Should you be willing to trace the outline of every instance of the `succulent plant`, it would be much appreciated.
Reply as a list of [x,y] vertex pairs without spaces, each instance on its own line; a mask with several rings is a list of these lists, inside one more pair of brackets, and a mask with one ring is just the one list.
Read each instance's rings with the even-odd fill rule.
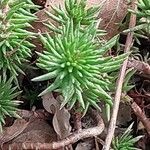
[[19,101],[15,100],[14,99],[22,92],[16,92],[17,87],[12,87],[12,83],[13,77],[12,77],[8,80],[7,80],[5,75],[1,76],[0,77],[0,132],[2,132],[2,124],[5,124],[5,120],[4,120],[6,116],[14,117],[18,117],[17,112],[16,114],[18,103],[19,105]]
[[116,137],[114,139],[112,143],[112,146],[113,150],[142,150],[135,147],[135,143],[141,138],[144,136],[138,136],[134,138],[131,134],[133,124],[131,124],[126,130],[123,134],[123,135]]
[[[130,29],[125,30],[128,32],[131,31],[136,31],[135,34],[136,36],[135,37],[147,38],[148,37],[149,39],[150,27],[150,1],[148,0],[138,0],[137,3],[137,10],[135,10],[129,9],[130,12],[136,14],[137,19],[136,26]],[[137,39],[139,38],[136,38],[137,43],[139,43],[141,42]]]
[[[56,33],[60,33],[59,24],[61,29],[61,24],[67,24],[65,23],[69,20],[67,19],[72,19],[73,21],[74,27],[78,24],[80,23],[82,25],[87,26],[94,22],[96,22],[98,11],[99,13],[100,8],[99,6],[97,7],[93,7],[87,8],[86,4],[87,0],[78,0],[80,1],[74,0],[65,0],[64,3],[65,8],[63,8],[60,6],[59,8],[52,6],[51,5],[52,10],[53,8],[54,14],[48,11],[45,11],[48,16],[49,17],[54,21],[55,21],[57,26],[55,26],[55,22],[53,25],[49,20],[49,23],[44,23],[50,30],[56,32]],[[100,35],[104,35],[107,33],[103,30],[98,30],[97,28],[97,33],[99,33]]]
[[92,23],[95,19],[96,21],[96,12],[97,14],[100,8],[99,6],[97,7],[92,7],[87,9],[86,6],[86,4],[87,0],[79,0],[81,1],[73,0],[65,0],[65,11],[62,7],[56,8],[58,7],[52,7],[52,10],[53,8],[55,14],[54,15],[47,11],[46,12],[50,18],[51,18],[55,21],[61,23],[66,23],[64,22],[68,20],[68,18],[72,18],[72,19],[74,23],[74,24],[78,24],[80,21],[80,24],[84,25],[88,25]]
[[34,5],[31,1],[32,0],[1,0],[0,3],[0,70],[7,70],[15,79],[18,74],[18,72],[23,73],[21,66],[22,62],[27,61],[27,57],[31,57],[31,48],[35,46],[33,44],[29,42],[29,38],[30,39],[35,37],[34,33],[31,32],[26,30],[27,27],[32,27],[29,23],[35,20],[36,20],[36,16],[30,11],[35,9],[39,6]]
[[[70,0],[65,0],[65,10],[54,8],[56,14],[47,13],[50,17],[59,22],[59,29],[55,29],[57,28],[51,24],[49,26],[56,34],[52,36],[47,33],[44,37],[41,33],[40,36],[41,40],[46,50],[43,51],[43,53],[38,53],[39,57],[37,61],[37,66],[49,72],[31,80],[34,81],[43,81],[47,80],[54,79],[54,82],[47,87],[40,95],[41,96],[47,93],[56,90],[63,94],[64,99],[61,105],[61,108],[67,104],[71,110],[76,102],[80,102],[81,108],[86,112],[90,104],[98,109],[100,109],[97,103],[101,100],[105,101],[111,107],[113,104],[111,96],[107,93],[111,84],[107,74],[118,69],[125,58],[126,58],[127,54],[125,54],[115,57],[108,56],[104,56],[109,49],[114,45],[117,39],[117,36],[108,41],[107,43],[103,44],[97,40],[97,35],[99,31],[96,26],[96,20],[93,20],[95,13],[91,14],[91,18],[86,26],[84,25],[83,20],[85,15],[79,15],[76,11],[71,12],[72,4]],[[72,3],[76,5],[76,9],[81,9],[81,2],[85,2],[82,0],[78,3],[75,1]],[[87,12],[84,6],[81,14],[86,14]],[[95,8],[91,8],[88,10],[95,10]]]
[[138,9],[136,13],[138,16],[136,17],[141,17],[139,18],[146,17],[146,18],[150,17],[149,11],[150,9],[150,1],[148,0],[138,0],[137,6],[138,4]]

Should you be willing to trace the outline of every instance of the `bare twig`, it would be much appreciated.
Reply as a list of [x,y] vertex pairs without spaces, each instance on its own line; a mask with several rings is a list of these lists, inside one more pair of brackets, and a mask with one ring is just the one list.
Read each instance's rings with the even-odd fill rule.
[[[122,90],[122,87],[124,79],[127,66],[128,60],[129,59],[126,59],[123,64],[121,68],[120,73],[117,84],[117,86],[116,90],[114,103],[113,110],[109,126],[108,131],[107,137],[106,138],[105,143],[103,147],[103,150],[109,150],[110,148],[111,143],[114,133],[115,130],[117,117],[119,106]],[[133,41],[133,33],[128,33],[124,52],[129,52],[130,49],[132,45]],[[131,28],[135,26],[136,22],[136,15],[132,14],[130,18],[129,28]],[[136,0],[134,0],[132,4],[134,10],[138,8],[137,7],[135,3]]]
[[135,114],[143,124],[149,135],[150,135],[150,121],[146,116],[144,112],[143,113],[141,109],[134,101],[131,106]]
[[97,126],[95,127],[90,128],[81,130],[81,131],[76,132],[64,139],[63,140],[51,143],[43,143],[45,144],[39,143],[15,143],[11,145],[9,145],[10,149],[15,149],[15,150],[19,149],[19,150],[23,148],[24,149],[42,149],[46,150],[47,149],[51,150],[54,149],[58,149],[74,143],[81,139],[87,138],[90,137],[94,137],[101,134],[104,129],[104,124],[102,119],[100,115],[94,111],[92,111],[93,118],[96,120],[97,124]]
[[150,65],[149,64],[138,60],[133,59],[128,61],[128,66],[129,68],[134,67],[136,70],[141,72],[147,75],[150,75]]
[[82,130],[82,125],[81,121],[82,115],[80,111],[79,112],[80,104],[81,103],[77,103],[76,105],[76,109],[74,113],[74,127],[76,131],[77,129],[77,132]]

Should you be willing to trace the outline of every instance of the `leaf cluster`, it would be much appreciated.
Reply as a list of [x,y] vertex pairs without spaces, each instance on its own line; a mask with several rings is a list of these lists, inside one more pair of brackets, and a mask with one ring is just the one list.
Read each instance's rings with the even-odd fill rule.
[[[100,110],[98,103],[102,100],[111,107],[113,104],[112,99],[108,92],[110,91],[110,86],[112,83],[110,82],[108,73],[119,69],[122,62],[126,58],[127,54],[120,55],[115,57],[105,56],[108,50],[115,44],[118,37],[117,36],[113,38],[104,44],[102,44],[98,38],[99,32],[103,33],[105,32],[97,29],[97,20],[93,19],[96,12],[97,8],[90,8],[86,11],[85,3],[80,12],[81,4],[85,1],[81,0],[78,4],[75,0],[72,5],[71,0],[65,0],[65,9],[59,8],[53,8],[56,13],[52,14],[50,12],[46,12],[50,18],[59,23],[59,28],[57,28],[51,24],[47,24],[48,28],[53,31],[55,35],[53,37],[48,33],[44,36],[40,34],[40,38],[45,48],[44,53],[38,53],[39,57],[37,64],[37,66],[47,71],[47,73],[35,78],[31,81],[43,81],[47,80],[54,79],[54,82],[47,87],[39,96],[46,94],[45,93],[54,91],[54,90],[58,91],[63,94],[64,99],[61,105],[61,108],[67,104],[71,110],[76,102],[80,103],[82,109],[86,112],[89,106],[91,105]],[[73,4],[77,5],[75,12],[71,9]],[[89,21],[85,26],[84,22],[89,16]],[[87,17],[86,13],[89,12]]]
[[[33,4],[31,0],[0,0],[0,72],[4,74],[0,77],[0,133],[2,130],[2,125],[3,123],[4,125],[6,116],[14,117],[18,117],[16,113],[19,102],[14,100],[20,93],[21,92],[17,92],[18,83],[17,81],[17,77],[18,73],[24,73],[21,68],[22,63],[27,61],[27,58],[31,56],[31,48],[35,46],[29,41],[31,38],[35,38],[35,36],[33,32],[27,31],[26,27],[31,27],[30,22],[36,20],[36,16],[30,11],[38,8],[37,6]],[[17,85],[17,86],[14,87],[14,80]]]
[[112,146],[113,150],[141,150],[137,148],[135,148],[135,144],[139,139],[143,137],[144,136],[139,136],[134,138],[131,134],[132,130],[132,128],[133,124],[131,124],[123,134],[123,135],[116,137],[114,139],[112,143]]
[[31,9],[35,9],[38,7],[32,3],[31,0],[1,0],[0,3],[0,70],[7,70],[17,81],[16,77],[19,71],[19,73],[23,73],[21,66],[22,62],[28,61],[27,60],[27,58],[31,56],[31,48],[35,46],[30,42],[29,41],[30,38],[35,38],[35,34],[31,32],[26,30],[27,27],[32,27],[30,24],[31,21],[36,21],[36,17],[33,13],[32,15]]
[[2,132],[2,124],[5,124],[5,120],[3,119],[7,116],[14,117],[18,117],[18,115],[16,114],[17,108],[16,109],[17,105],[18,107],[19,101],[13,99],[15,98],[21,93],[20,91],[18,92],[16,91],[17,87],[18,86],[13,87],[12,80],[13,82],[13,77],[8,80],[7,80],[5,75],[1,76],[0,77],[0,132]]
[[137,5],[137,9],[136,11],[131,9],[129,9],[130,12],[136,14],[137,18],[137,25],[133,28],[127,30],[133,31],[137,31],[135,33],[136,37],[140,37],[145,38],[144,36],[149,36],[150,32],[150,1],[148,0],[138,0]]
[[95,19],[96,21],[96,14],[99,10],[100,7],[99,6],[97,7],[91,7],[87,9],[86,6],[87,0],[79,0],[81,1],[74,0],[70,1],[72,0],[65,0],[65,11],[62,7],[56,8],[58,7],[52,7],[52,9],[53,9],[55,13],[53,14],[47,11],[46,12],[50,18],[51,18],[55,21],[59,23],[64,23],[64,25],[66,21],[70,18],[72,18],[72,19],[74,23],[74,24],[78,24],[80,21],[80,24],[85,25],[90,25]]

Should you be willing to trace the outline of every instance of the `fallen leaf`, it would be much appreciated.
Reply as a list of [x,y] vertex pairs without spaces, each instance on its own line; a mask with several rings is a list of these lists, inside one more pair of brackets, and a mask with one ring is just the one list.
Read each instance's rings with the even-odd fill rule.
[[[28,142],[35,143],[50,143],[56,141],[57,141],[57,136],[52,126],[50,126],[46,119],[48,118],[43,116],[45,114],[42,110],[38,110],[34,112],[28,111],[21,111],[20,114],[23,114],[21,115],[29,120],[27,124],[24,129],[20,130],[21,126],[20,123],[14,125],[15,127],[16,132],[10,133],[12,132],[10,129],[9,133],[6,132],[2,134],[5,135],[0,138],[2,139],[1,142],[0,140],[2,149],[9,149],[9,146],[11,146],[11,144],[18,143],[24,143]],[[11,135],[11,136],[8,135],[12,134]]]
[[30,122],[28,122],[24,119],[16,119],[13,125],[9,127],[4,128],[4,130],[2,134],[0,136],[0,144],[3,145],[5,143],[10,141],[20,135],[27,127],[29,123]]
[[47,93],[49,94],[44,94],[46,95],[42,96],[42,100],[44,100],[42,102],[44,107],[46,111],[52,114],[55,114],[57,108],[57,111],[60,107],[60,103],[55,99],[51,93]]
[[127,0],[106,0],[106,1],[101,10],[99,16],[99,18],[102,18],[102,20],[99,27],[106,30],[108,34],[106,36],[107,39],[113,38],[112,37],[120,32],[118,29],[119,29],[119,22],[120,24],[125,17],[127,13],[128,5],[128,4]]
[[56,132],[55,134],[53,127],[48,124],[46,120],[37,118],[33,119],[35,120],[30,121],[30,122],[27,127],[22,133],[23,134],[21,134],[12,141],[12,143],[22,143],[26,142],[39,143],[49,143],[57,140],[56,136]]
[[68,111],[68,110],[65,109],[65,108],[61,108],[63,109],[56,111],[55,115],[54,113],[53,122],[53,126],[57,134],[59,135],[60,139],[62,139],[66,137],[70,134],[71,128],[69,121],[70,117],[70,115]]
[[55,131],[61,140],[62,139],[66,137],[70,134],[71,128],[69,120],[70,120],[70,114],[67,109],[64,108],[60,109],[60,97],[57,99],[55,99],[51,93],[49,93],[47,94],[42,97],[43,101],[43,105],[46,110],[50,113],[54,114],[53,121],[53,126]]

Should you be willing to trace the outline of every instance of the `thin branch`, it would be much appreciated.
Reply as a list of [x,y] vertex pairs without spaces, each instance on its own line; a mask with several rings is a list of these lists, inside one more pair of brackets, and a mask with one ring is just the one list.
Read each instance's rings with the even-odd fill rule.
[[147,75],[150,75],[150,65],[149,64],[138,60],[133,59],[128,61],[128,66],[129,68],[134,67],[136,70],[141,72]]
[[146,116],[144,112],[143,113],[141,109],[134,101],[131,106],[135,114],[143,124],[149,135],[150,135],[150,121]]
[[81,120],[82,116],[81,112],[79,111],[80,105],[81,104],[77,102],[76,104],[76,108],[74,114],[74,127],[77,132],[81,131],[82,129],[82,124]]
[[80,140],[85,138],[94,137],[100,135],[104,129],[104,124],[102,119],[100,115],[96,111],[92,111],[91,116],[92,114],[95,121],[96,119],[97,125],[98,126],[90,128],[81,130],[81,131],[76,132],[72,134],[66,138],[60,141],[55,142],[51,143],[16,143],[9,145],[9,148],[12,149],[19,150],[23,148],[24,149],[45,149],[43,150],[49,149],[47,150],[58,149],[74,143]]
[[[126,71],[128,61],[128,57],[124,62],[121,68],[120,73],[117,84],[117,86],[116,90],[114,103],[113,110],[109,126],[108,131],[107,137],[106,138],[105,143],[103,147],[103,150],[109,150],[110,148],[111,142],[114,135],[115,127],[116,127],[116,123],[118,112],[120,101],[122,91],[122,87]],[[124,52],[129,52],[133,42],[133,33],[128,33]],[[130,28],[134,27],[136,24],[136,15],[132,14],[131,15],[130,19],[129,28]],[[132,4],[134,10],[137,9],[137,5],[135,3],[136,0],[134,0]]]

